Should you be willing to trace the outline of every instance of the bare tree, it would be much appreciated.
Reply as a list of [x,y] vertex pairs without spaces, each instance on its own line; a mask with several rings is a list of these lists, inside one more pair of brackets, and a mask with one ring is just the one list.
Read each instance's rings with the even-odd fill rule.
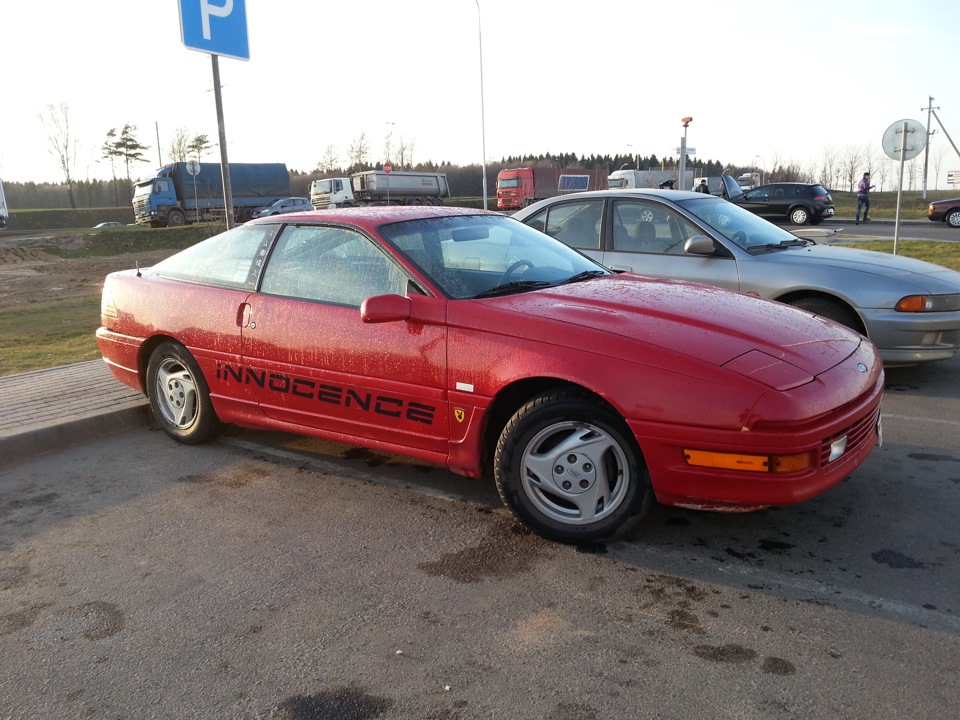
[[368,165],[369,145],[364,133],[361,132],[358,138],[351,143],[348,149],[348,157],[351,167],[355,170],[359,170],[363,169]]
[[398,163],[401,168],[405,167],[409,169],[413,166],[413,156],[414,140],[405,140],[401,134],[398,150]]
[[339,168],[339,155],[334,145],[330,144],[326,148],[323,156],[317,165],[316,171],[323,173],[331,173]]
[[189,129],[181,127],[176,130],[169,149],[170,162],[185,162],[189,159],[190,145]]
[[57,160],[65,179],[71,208],[77,209],[73,185],[73,171],[75,167],[78,142],[70,136],[70,125],[69,108],[66,103],[62,103],[58,106],[48,105],[46,109],[46,113],[39,116],[51,145],[50,152]]
[[934,190],[937,190],[941,167],[946,153],[946,147],[941,144],[933,154],[932,152],[932,158],[931,163],[932,163],[935,175],[934,180]]
[[838,176],[837,169],[837,155],[835,149],[831,146],[824,146],[820,166],[820,176],[819,180],[832,189],[836,189]]
[[[386,134],[384,139],[383,158],[384,162],[391,161],[393,160],[392,131]],[[398,163],[398,166],[402,166],[402,163]]]
[[852,192],[854,188],[855,177],[861,170],[865,172],[869,170],[870,151],[865,148],[865,146],[848,146],[842,153],[839,158],[839,164],[844,180],[844,189]]

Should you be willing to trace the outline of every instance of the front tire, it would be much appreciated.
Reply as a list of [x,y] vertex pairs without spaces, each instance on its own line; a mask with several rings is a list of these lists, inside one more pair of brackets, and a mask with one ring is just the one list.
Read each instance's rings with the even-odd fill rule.
[[184,444],[196,444],[204,442],[215,436],[221,425],[211,402],[209,388],[197,363],[187,349],[178,343],[170,341],[160,344],[151,354],[147,370],[147,392],[152,412],[163,430],[172,438]]
[[640,450],[621,417],[598,399],[577,391],[556,391],[534,398],[517,411],[503,429],[496,448],[494,470],[497,488],[502,500],[515,516],[534,532],[550,540],[581,545],[609,540],[627,528],[646,508],[649,492],[649,478]]
[[795,307],[805,310],[819,316],[824,317],[839,323],[860,333],[865,335],[865,329],[858,315],[848,307],[836,301],[826,298],[814,297],[812,298],[802,298],[790,303]]
[[184,226],[186,222],[186,217],[184,212],[179,209],[173,209],[168,212],[167,219],[167,225],[170,227],[177,227]]
[[946,215],[945,219],[946,223],[952,227],[956,228],[960,228],[960,209],[955,209],[957,210],[952,210]]

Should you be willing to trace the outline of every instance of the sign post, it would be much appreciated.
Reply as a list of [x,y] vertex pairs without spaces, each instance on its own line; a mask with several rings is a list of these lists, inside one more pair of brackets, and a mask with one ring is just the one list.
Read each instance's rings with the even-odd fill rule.
[[390,206],[389,191],[389,175],[392,171],[392,164],[388,161],[384,163],[383,168],[384,171],[387,176],[385,179],[386,185],[386,191],[387,205]]
[[215,101],[217,116],[225,208],[225,218],[228,229],[234,227],[233,202],[222,102],[218,57],[222,55],[242,60],[249,60],[249,48],[246,19],[245,0],[179,0],[181,35],[183,43],[187,48],[210,54],[211,58]]

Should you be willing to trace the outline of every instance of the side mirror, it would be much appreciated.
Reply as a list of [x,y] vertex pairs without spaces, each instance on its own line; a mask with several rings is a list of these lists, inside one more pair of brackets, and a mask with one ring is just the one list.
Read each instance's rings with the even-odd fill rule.
[[713,254],[716,249],[713,239],[706,236],[694,236],[685,241],[684,248],[684,252],[688,254],[707,255]]
[[394,294],[369,297],[363,300],[360,310],[362,323],[379,323],[403,321],[410,319],[412,306],[410,298]]

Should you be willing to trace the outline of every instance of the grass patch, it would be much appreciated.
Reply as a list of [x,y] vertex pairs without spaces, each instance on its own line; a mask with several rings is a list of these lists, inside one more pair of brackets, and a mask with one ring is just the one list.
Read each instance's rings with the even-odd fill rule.
[[[206,223],[181,227],[152,229],[137,227],[110,228],[83,232],[83,241],[79,243],[70,243],[66,245],[57,242],[54,235],[48,244],[38,244],[37,248],[57,257],[66,258],[79,258],[106,257],[159,250],[180,250],[193,245],[207,238],[226,230],[226,225],[214,223]],[[68,234],[76,237],[76,231]],[[63,236],[69,233],[58,233]]]
[[[921,191],[906,191],[902,194],[901,203],[901,220],[927,220],[927,211],[930,201],[957,197],[957,191],[950,191],[928,191],[926,200]],[[871,203],[870,216],[879,219],[896,219],[897,192],[878,192],[874,191],[870,193]],[[853,218],[856,214],[857,197],[855,193],[832,190],[830,192],[835,204],[835,216],[839,218]]]
[[100,318],[99,295],[89,298],[0,308],[0,337],[4,338],[0,349],[0,376],[40,370],[99,358],[100,354],[95,339],[95,334]]
[[[922,260],[955,270],[960,272],[960,242],[942,242],[919,240],[900,240],[897,245],[897,255]],[[876,241],[859,241],[852,243],[836,242],[830,244],[841,245],[857,249],[871,250],[886,253],[893,254],[893,240],[878,240]]]

